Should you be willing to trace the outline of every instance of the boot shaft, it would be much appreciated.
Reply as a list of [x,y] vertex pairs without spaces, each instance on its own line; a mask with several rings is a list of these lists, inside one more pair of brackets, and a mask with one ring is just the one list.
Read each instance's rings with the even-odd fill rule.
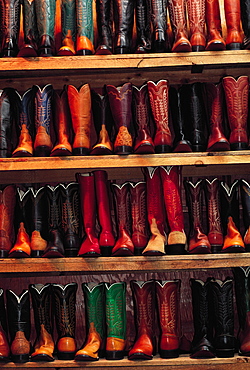
[[250,311],[249,289],[250,289],[249,271],[249,267],[246,268],[242,267],[234,267],[233,270],[235,289],[235,293],[238,317],[240,329],[243,330],[248,326],[247,323],[247,317]]
[[79,184],[80,197],[81,203],[82,216],[85,229],[95,229],[97,213],[96,200],[95,186],[94,175],[91,171],[90,173],[78,173],[77,176],[77,180]]
[[35,51],[37,49],[38,39],[38,33],[36,17],[35,6],[35,0],[30,1],[28,0],[24,0],[23,3],[23,19],[24,39],[25,43],[34,47]]
[[131,205],[129,187],[130,186],[128,182],[126,182],[121,185],[116,184],[112,183],[112,190],[114,198],[115,211],[117,223],[117,226],[119,230],[126,230],[126,231],[130,236],[131,232]]
[[227,230],[227,226],[229,217],[231,217],[232,218],[235,225],[238,230],[240,229],[240,225],[239,202],[239,180],[235,180],[231,185],[221,181],[220,186],[220,193],[221,209],[223,210],[222,215],[222,223],[224,235],[226,234]]
[[118,54],[131,53],[131,44],[133,27],[134,15],[134,0],[115,0],[113,4],[114,8],[114,26],[115,30],[114,43],[114,53]]
[[202,179],[194,183],[191,181],[185,180],[184,183],[185,192],[186,196],[186,200],[189,211],[189,215],[190,225],[191,228],[198,228],[202,230],[203,232],[203,224],[202,219],[203,221],[202,212],[203,205],[204,189],[204,183]]
[[0,327],[5,333],[7,338],[8,329],[7,322],[7,318],[5,306],[4,291],[4,290],[0,288]]
[[32,201],[28,203],[31,204],[30,216],[31,227],[31,231],[39,231],[42,237],[47,240],[48,238],[48,208],[47,195],[47,191],[46,187],[42,186],[37,189],[34,187],[30,187],[30,190],[29,195]]
[[151,50],[151,2],[148,0],[137,0],[135,6],[136,31],[137,32],[136,51],[138,53],[143,52],[147,52]]
[[96,3],[96,18],[97,22],[98,38],[98,44],[100,47],[104,47],[105,50],[108,49],[107,53],[111,53],[113,49],[113,45],[112,34],[113,30],[112,13],[112,5],[111,0],[97,0]]
[[242,179],[240,181],[240,186],[241,200],[243,212],[243,219],[245,230],[244,240],[246,247],[249,243],[249,234],[248,230],[250,225],[250,186],[248,182],[246,180]]
[[6,57],[13,57],[17,56],[18,50],[18,43],[20,24],[20,13],[21,5],[20,0],[2,0],[0,4],[2,18],[1,21],[1,29],[5,32],[0,36],[2,37],[1,52],[1,56]]
[[55,20],[56,2],[53,0],[38,0],[40,1],[35,1],[35,6],[37,25],[39,37],[40,39],[45,35],[49,36],[53,41],[54,38]]
[[63,0],[61,9],[62,13],[62,40],[65,40],[67,37],[71,39],[73,43],[76,41],[76,23],[75,19],[76,11],[76,1],[74,0]]

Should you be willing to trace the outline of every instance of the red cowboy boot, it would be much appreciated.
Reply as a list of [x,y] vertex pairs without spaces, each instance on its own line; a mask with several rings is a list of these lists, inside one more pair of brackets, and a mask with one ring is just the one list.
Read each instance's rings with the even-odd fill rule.
[[165,253],[166,236],[165,231],[165,219],[166,219],[164,206],[163,203],[163,193],[159,167],[146,167],[145,171],[147,202],[148,221],[150,229],[150,238],[148,243],[146,247],[141,254],[146,255],[164,255]]
[[82,215],[84,228],[85,232],[85,237],[79,249],[78,256],[92,257],[96,257],[101,255],[101,254],[96,228],[96,216],[97,218],[96,201],[95,186],[93,173],[78,173],[76,176],[79,184]]
[[207,152],[216,151],[230,150],[230,145],[226,137],[225,138],[223,123],[224,125],[223,110],[224,101],[223,96],[223,88],[221,83],[217,84],[209,83],[205,83],[205,90],[207,102],[208,115],[209,119],[209,135],[207,147]]
[[241,11],[240,0],[224,0],[224,7],[225,15],[227,30],[226,44],[226,48],[230,50],[237,50],[241,49],[242,44],[243,40],[241,29]]
[[164,196],[164,200],[168,223],[170,230],[168,237],[166,250],[167,254],[184,254],[187,242],[186,235],[184,229],[184,218],[182,206],[181,193],[181,166],[165,166],[167,167],[160,166],[160,172]]
[[136,330],[136,340],[128,354],[128,360],[149,360],[153,358],[154,345],[155,340],[154,336],[155,330],[154,331],[155,319],[155,284],[154,280],[150,280],[145,282],[132,280],[130,284],[133,296],[134,308],[134,314]]
[[159,353],[162,358],[174,358],[179,357],[180,333],[180,287],[181,281],[176,279],[172,281],[160,281],[156,280],[156,293],[158,313],[159,321],[161,332],[159,346]]
[[173,145],[173,135],[170,128],[169,121],[168,111],[169,105],[169,80],[161,80],[156,83],[152,81],[148,81],[147,83],[151,107],[156,128],[154,139],[155,151],[157,153],[171,152]]
[[150,153],[154,153],[154,146],[152,138],[150,132],[150,106],[148,92],[147,84],[145,84],[139,88],[133,85],[132,87],[133,93],[132,107],[133,107],[134,120],[137,130],[137,134],[135,139],[134,148],[134,154]]
[[242,150],[247,149],[248,145],[247,119],[248,115],[248,105],[249,83],[249,76],[240,76],[237,80],[231,76],[227,76],[223,78],[222,82],[224,90],[227,110],[227,114],[230,128],[231,131],[229,139],[230,146],[232,150]]
[[220,15],[219,0],[206,0],[205,3],[205,13],[206,17],[207,33],[207,43],[206,50],[225,50],[226,48],[226,44],[222,36],[221,18]]
[[118,230],[118,238],[112,251],[112,256],[125,256],[134,254],[134,247],[133,243],[131,239],[131,208],[129,188],[129,184],[130,183],[126,182],[121,185],[116,184],[112,183],[112,190],[114,195],[114,199],[116,215],[116,219]]
[[12,247],[14,242],[15,236],[14,228],[13,224],[14,220],[14,213],[16,201],[16,189],[14,185],[7,185],[4,189],[0,191],[0,212],[1,216],[0,221],[0,257],[3,258],[8,256],[8,254]]
[[110,256],[115,243],[115,239],[113,229],[111,213],[110,200],[110,191],[108,181],[108,176],[106,171],[101,170],[93,171],[95,183],[95,188],[97,204],[98,216],[100,226],[101,230],[99,237],[99,242],[102,256]]
[[190,42],[192,46],[192,51],[196,51],[196,52],[205,50],[206,43],[205,30],[205,0],[187,0],[187,6],[189,22],[190,34],[191,34],[190,41]]

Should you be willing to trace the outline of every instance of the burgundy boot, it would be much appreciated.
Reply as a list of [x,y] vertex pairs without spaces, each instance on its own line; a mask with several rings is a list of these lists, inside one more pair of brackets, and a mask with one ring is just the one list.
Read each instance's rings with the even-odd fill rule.
[[14,223],[14,213],[16,201],[16,187],[13,185],[7,185],[4,189],[0,191],[0,211],[1,215],[0,222],[0,257],[2,258],[7,257],[9,252],[13,245],[15,237],[14,226],[13,221]]

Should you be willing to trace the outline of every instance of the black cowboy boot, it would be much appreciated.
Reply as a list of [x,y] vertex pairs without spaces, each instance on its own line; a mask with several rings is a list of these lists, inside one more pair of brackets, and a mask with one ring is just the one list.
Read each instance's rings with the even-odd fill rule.
[[152,49],[153,51],[159,53],[165,52],[169,50],[169,42],[167,32],[167,2],[163,0],[153,0],[152,3],[152,15],[151,13],[152,21],[153,32]]
[[0,362],[4,362],[9,361],[10,357],[10,348],[8,340],[7,320],[5,305],[4,298],[4,293],[3,289],[0,288]]
[[243,212],[243,219],[245,230],[244,236],[243,239],[246,250],[248,253],[250,250],[250,185],[246,180],[242,179],[241,178],[240,185],[241,200]]
[[114,43],[114,54],[126,54],[131,52],[132,33],[133,29],[134,13],[134,0],[114,0],[114,26],[115,30]]
[[136,46],[135,53],[143,53],[150,52],[151,50],[151,1],[147,0],[136,0],[135,5],[136,30]]

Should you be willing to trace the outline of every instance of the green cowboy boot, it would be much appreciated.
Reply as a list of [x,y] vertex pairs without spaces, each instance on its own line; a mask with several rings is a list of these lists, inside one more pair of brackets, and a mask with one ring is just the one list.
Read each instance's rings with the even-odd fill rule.
[[39,38],[38,49],[38,55],[42,57],[51,56],[55,54],[54,36],[55,24],[56,0],[36,0],[35,3],[35,8],[37,19],[37,25]]
[[82,283],[82,289],[84,294],[84,298],[86,311],[86,327],[87,337],[85,342],[82,348],[76,353],[75,358],[76,361],[95,361],[99,360],[99,357],[104,357],[104,353],[105,323],[105,312],[104,308],[105,302],[105,298],[104,283],[97,283],[91,282],[89,283]]
[[76,55],[90,55],[94,54],[94,34],[93,19],[92,0],[76,0],[77,29],[76,44]]
[[76,28],[75,16],[76,14],[76,0],[62,0],[61,6],[62,28],[62,44],[60,48],[57,53],[57,55],[64,56],[70,55],[74,55],[75,53]]
[[106,299],[106,313],[107,331],[106,354],[106,360],[118,360],[123,359],[124,355],[126,332],[126,282],[117,282],[115,283],[105,283]]
[[38,34],[36,18],[35,9],[35,0],[23,0],[23,23],[24,41],[20,48],[17,56],[20,57],[36,57],[37,55],[37,46],[38,40],[37,38]]

